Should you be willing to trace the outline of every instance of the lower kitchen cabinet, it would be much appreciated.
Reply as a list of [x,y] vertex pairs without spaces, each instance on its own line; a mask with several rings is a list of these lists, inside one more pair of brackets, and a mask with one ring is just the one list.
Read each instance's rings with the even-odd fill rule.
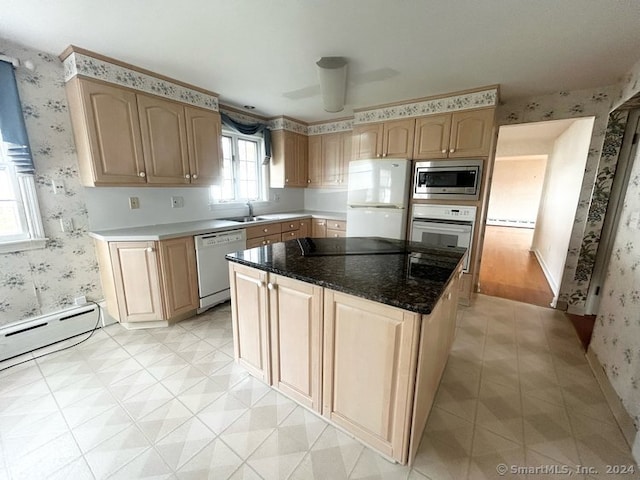
[[327,233],[327,219],[312,219],[312,229],[311,238],[325,238]]
[[238,362],[252,374],[267,383],[271,383],[270,374],[268,303],[266,285],[268,276],[266,272],[236,264],[230,263],[229,273],[230,277],[232,323],[234,342],[234,355]]
[[412,372],[415,366],[420,323],[420,315],[326,289],[324,304],[325,311],[323,375],[323,415],[339,426],[352,433],[381,452],[403,463],[407,461],[407,444],[411,415],[413,384]]
[[337,220],[327,220],[327,224],[326,237],[346,237],[346,222]]
[[194,240],[192,236],[154,242],[108,242],[97,241],[97,250],[105,296],[109,314],[128,327],[140,328],[166,325],[169,321],[182,319],[195,314],[198,307],[198,290]]
[[308,408],[321,412],[322,315],[323,288],[278,275],[270,274],[268,280],[270,321],[272,385],[279,390]]

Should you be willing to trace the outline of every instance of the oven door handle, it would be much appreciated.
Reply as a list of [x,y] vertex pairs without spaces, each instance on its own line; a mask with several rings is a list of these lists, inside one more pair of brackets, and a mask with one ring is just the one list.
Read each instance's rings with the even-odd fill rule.
[[466,233],[471,233],[471,228],[470,226],[466,228],[462,227],[462,228],[450,226],[441,226],[441,224],[434,225],[430,223],[428,227],[426,222],[416,222],[414,219],[414,227],[421,230],[425,230],[445,232]]

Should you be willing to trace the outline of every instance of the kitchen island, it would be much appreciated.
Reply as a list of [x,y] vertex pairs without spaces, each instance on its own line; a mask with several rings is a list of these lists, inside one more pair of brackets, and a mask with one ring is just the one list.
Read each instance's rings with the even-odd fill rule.
[[301,239],[264,246],[227,255],[230,264],[231,300],[235,359],[252,374],[301,404],[311,409],[389,458],[400,463],[411,463],[416,453],[454,337],[457,307],[458,283],[466,250],[459,248],[428,248],[416,243],[388,239],[351,237],[331,239]]

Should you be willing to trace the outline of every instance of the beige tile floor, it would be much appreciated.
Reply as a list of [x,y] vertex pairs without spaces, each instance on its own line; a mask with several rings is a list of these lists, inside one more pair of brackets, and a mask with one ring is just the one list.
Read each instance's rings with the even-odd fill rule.
[[[101,330],[85,343],[0,373],[0,479],[152,479],[161,478],[214,479],[403,479],[420,480],[506,478],[607,478],[602,474],[575,474],[577,464],[603,472],[607,464],[633,465],[629,450],[590,371],[572,327],[561,313],[548,309],[480,295],[472,307],[461,308],[455,342],[413,469],[393,464],[249,375],[233,363],[229,304],[167,329],[128,331],[115,324]],[[573,474],[496,474],[496,466],[570,468]],[[640,478],[637,474],[611,477],[621,479]]]

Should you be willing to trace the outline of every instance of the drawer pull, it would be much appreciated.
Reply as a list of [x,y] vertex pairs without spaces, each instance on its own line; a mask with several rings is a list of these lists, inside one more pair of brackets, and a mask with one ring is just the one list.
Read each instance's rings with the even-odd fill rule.
[[147,175],[146,174],[144,171],[140,171],[138,175],[143,178]]
[[265,232],[268,232],[268,228],[264,228],[263,231],[263,232],[267,233]]
[[275,290],[276,290],[276,284],[270,282],[267,284],[267,288],[272,291]]
[[150,253],[154,251],[155,250],[151,247],[147,247],[146,249],[147,250],[145,251]]
[[198,177],[198,175],[197,174],[193,174],[192,177],[192,179],[197,179]]
[[185,177],[185,179],[190,179],[191,178],[190,174],[186,174]]

